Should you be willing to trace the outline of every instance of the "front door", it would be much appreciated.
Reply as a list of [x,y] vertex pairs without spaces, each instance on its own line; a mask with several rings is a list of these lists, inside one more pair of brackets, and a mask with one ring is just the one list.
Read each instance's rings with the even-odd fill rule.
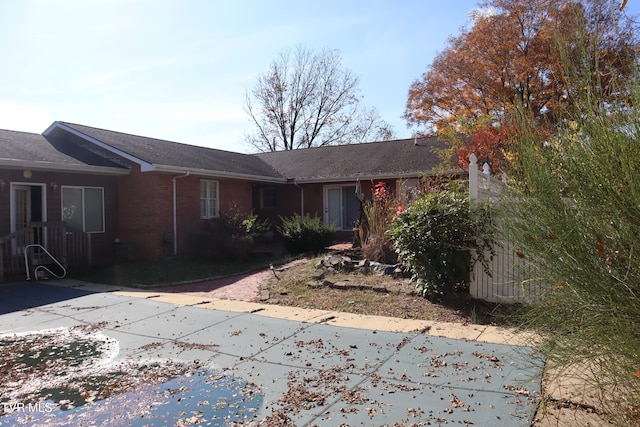
[[[33,222],[42,222],[46,220],[45,205],[45,199],[44,184],[38,185],[34,185],[14,184],[12,188],[11,232],[22,230],[27,227]],[[14,253],[21,253],[24,242],[18,243],[14,239]],[[41,229],[37,229],[34,236],[35,243],[42,243]]]
[[352,230],[356,225],[359,212],[359,203],[356,195],[357,185],[344,185],[342,186],[331,186],[325,187],[325,223],[334,225],[335,229],[340,230]]
[[30,187],[26,186],[14,186],[14,207],[13,211],[14,215],[14,223],[12,227],[12,231],[17,231],[26,228],[30,221],[31,217],[31,194]]

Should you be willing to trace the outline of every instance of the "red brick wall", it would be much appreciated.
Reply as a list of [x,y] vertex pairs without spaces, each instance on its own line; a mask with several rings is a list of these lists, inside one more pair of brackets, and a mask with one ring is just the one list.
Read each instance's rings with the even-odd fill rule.
[[[274,224],[279,225],[279,216],[288,217],[301,213],[301,198],[304,197],[304,214],[306,215],[323,217],[323,189],[321,184],[302,184],[298,186],[290,184],[276,186],[276,210],[273,212],[260,212],[270,218]],[[256,196],[256,204],[258,199]]]
[[252,183],[247,181],[235,180],[219,180],[220,196],[220,209],[221,215],[237,213],[244,215],[252,214],[251,213],[253,209],[252,202]]
[[177,196],[176,200],[177,210],[177,234],[178,254],[189,254],[189,245],[190,235],[201,227],[206,220],[200,219],[200,179],[219,181],[220,215],[232,215],[236,213],[246,216],[252,212],[252,183],[244,181],[223,179],[216,180],[212,178],[196,176],[183,177],[176,180]]
[[141,173],[138,166],[134,166],[129,175],[119,177],[119,193],[118,197],[119,213],[118,217],[119,227],[119,236],[123,250],[131,255],[133,259],[146,260],[153,260],[160,259],[162,255],[162,231],[167,222],[162,223],[161,218],[169,212],[163,212],[166,207],[167,203],[171,204],[171,192],[166,191],[170,184],[170,177],[152,173]]
[[[192,176],[181,178],[176,178],[176,206],[177,236],[176,236],[179,254],[185,253],[188,248],[188,240],[190,233],[200,227],[201,222],[200,217],[200,178]],[[171,254],[173,254],[173,245],[170,246]],[[173,230],[173,224],[171,224],[171,230]],[[168,215],[172,215],[171,211]]]
[[277,214],[284,217],[290,217],[295,213],[300,214],[301,208],[301,189],[293,185],[284,185],[280,187],[279,186],[276,194],[276,206]]
[[[130,174],[118,177],[33,171],[30,178],[24,178],[22,170],[1,170],[0,177],[5,183],[4,189],[0,191],[0,237],[10,233],[10,182],[17,182],[27,184],[45,184],[47,205],[47,220],[52,221],[61,221],[61,186],[68,185],[103,187],[105,200],[105,233],[96,233],[92,236],[94,257],[97,263],[108,263],[113,261],[115,256],[115,238],[121,239],[120,250],[133,248],[132,255],[137,260],[157,260],[173,255],[173,243],[162,238],[165,232],[173,233],[173,174],[141,173],[138,167],[134,167]],[[189,235],[203,225],[200,216],[200,180],[209,178],[197,176],[176,178],[177,198],[177,232],[178,254],[186,254],[189,250]],[[259,201],[256,197],[258,186],[248,181],[220,179],[219,183],[221,215],[239,213],[245,216],[253,211],[259,214]],[[268,213],[275,225],[279,215],[290,216],[301,211],[301,189],[291,184],[277,185],[276,210]],[[301,184],[304,191],[304,213],[310,215],[323,217],[324,184]],[[373,183],[364,180],[361,185],[366,197],[370,197]],[[56,182],[58,189],[53,191],[50,182]],[[396,185],[392,179],[387,184],[393,189]]]
[[304,194],[305,210],[305,214],[312,216],[317,216],[323,219],[324,217],[324,210],[323,206],[324,194],[323,184],[308,184],[304,186],[305,190]]
[[[166,241],[163,237],[165,233],[173,233],[173,177],[178,175],[154,173],[150,172],[142,173],[138,169],[132,171],[130,175],[121,178],[119,203],[121,207],[119,219],[120,227],[120,238],[123,246],[133,248],[134,259],[143,260],[157,260],[174,255],[174,244],[170,241]],[[189,238],[192,232],[200,228],[204,221],[200,216],[200,179],[219,181],[220,213],[224,215],[237,212],[247,216],[252,210],[252,184],[246,181],[211,178],[193,175],[185,177],[176,178],[176,223],[177,233],[175,237],[179,255],[189,253]]]

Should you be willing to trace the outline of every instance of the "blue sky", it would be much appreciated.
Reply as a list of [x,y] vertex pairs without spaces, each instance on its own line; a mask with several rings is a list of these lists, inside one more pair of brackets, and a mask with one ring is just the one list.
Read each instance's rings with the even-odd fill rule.
[[[55,120],[65,121],[152,137],[240,152],[251,152],[252,148],[244,142],[244,135],[254,130],[243,108],[244,95],[281,51],[293,49],[298,44],[317,50],[325,47],[339,49],[344,65],[360,78],[360,89],[367,107],[375,107],[386,121],[392,124],[399,139],[412,135],[401,118],[410,84],[424,72],[436,54],[444,48],[448,37],[457,34],[468,21],[469,12],[477,6],[477,0],[304,1],[188,0],[0,0],[0,128],[40,133]],[[638,1],[631,0],[629,6],[638,7]]]

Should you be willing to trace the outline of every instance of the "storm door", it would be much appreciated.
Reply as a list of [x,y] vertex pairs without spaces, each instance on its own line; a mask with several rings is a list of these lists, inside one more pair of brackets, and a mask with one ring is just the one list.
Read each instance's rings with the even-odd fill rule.
[[325,224],[333,224],[336,230],[352,230],[355,226],[358,218],[360,206],[356,195],[357,185],[346,185],[342,186],[329,186],[325,187]]
[[[34,222],[41,222],[45,221],[44,184],[40,185],[29,185],[17,184],[12,186],[12,197],[11,228],[12,232],[20,231],[28,227]],[[42,227],[34,229],[33,242],[35,243],[44,244],[43,239],[44,239]],[[13,251],[17,254],[22,253],[22,249],[25,244],[24,238],[20,241],[13,240]]]

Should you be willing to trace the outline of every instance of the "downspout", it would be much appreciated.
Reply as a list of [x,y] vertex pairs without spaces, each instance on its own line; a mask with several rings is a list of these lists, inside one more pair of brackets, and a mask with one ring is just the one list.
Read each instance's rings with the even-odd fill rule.
[[173,248],[174,256],[177,256],[178,252],[177,235],[177,190],[176,179],[181,178],[188,177],[191,173],[187,171],[185,174],[172,177],[172,184],[173,196],[172,194],[173,202]]
[[304,216],[304,188],[299,185],[295,180],[293,180],[293,184],[298,188],[299,188],[301,193],[300,198],[301,201],[299,202],[301,203],[300,210],[300,215],[303,216]]

